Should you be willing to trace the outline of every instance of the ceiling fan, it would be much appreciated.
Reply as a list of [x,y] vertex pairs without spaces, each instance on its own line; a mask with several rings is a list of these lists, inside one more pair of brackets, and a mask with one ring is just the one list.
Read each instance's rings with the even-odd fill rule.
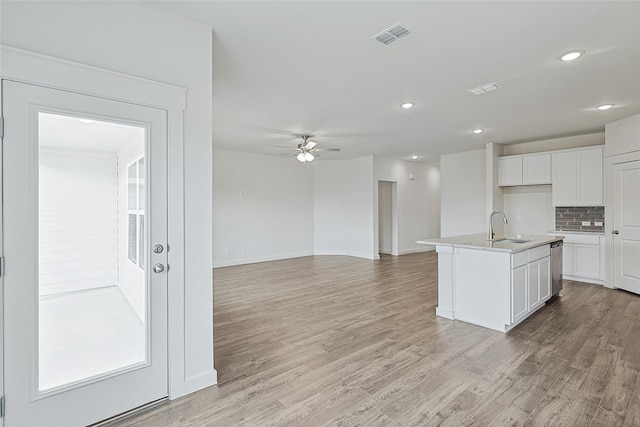
[[317,148],[318,143],[309,139],[313,136],[304,134],[299,136],[303,139],[303,142],[299,143],[296,148],[289,147],[277,145],[273,147],[282,148],[293,149],[297,151],[297,154],[294,154],[298,161],[305,163],[313,161],[317,157],[319,157],[318,152],[327,151],[332,151],[337,152],[341,150],[338,148],[325,148],[323,149]]

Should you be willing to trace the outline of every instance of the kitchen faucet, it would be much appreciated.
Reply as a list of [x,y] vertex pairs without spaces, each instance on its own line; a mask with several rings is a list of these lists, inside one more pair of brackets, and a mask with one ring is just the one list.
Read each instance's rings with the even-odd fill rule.
[[503,219],[503,223],[507,225],[508,221],[504,212],[500,211],[495,211],[491,213],[489,220],[489,236],[488,240],[493,240],[495,234],[493,230],[492,220],[493,216],[493,215],[498,213],[502,215]]

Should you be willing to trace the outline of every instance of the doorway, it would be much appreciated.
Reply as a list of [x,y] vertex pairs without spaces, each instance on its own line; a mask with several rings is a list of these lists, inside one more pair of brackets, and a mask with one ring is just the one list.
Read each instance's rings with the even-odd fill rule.
[[640,160],[613,164],[612,169],[613,177],[612,181],[613,185],[612,197],[613,201],[612,209],[613,223],[612,235],[613,239],[613,285],[617,287],[640,295],[640,265],[638,261],[640,257],[640,200],[638,196],[640,192]]
[[5,421],[9,425],[86,425],[168,396],[166,240],[167,236],[167,158],[166,111],[60,90],[4,80],[3,85],[3,112],[6,123],[3,145],[3,242],[7,270],[4,276],[5,338],[5,394],[10,405]]
[[398,252],[397,202],[397,182],[387,181],[378,181],[378,250],[379,254],[387,254],[397,256]]

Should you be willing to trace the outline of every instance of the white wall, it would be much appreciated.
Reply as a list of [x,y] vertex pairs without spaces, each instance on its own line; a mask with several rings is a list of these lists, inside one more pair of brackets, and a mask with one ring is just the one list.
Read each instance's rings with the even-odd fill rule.
[[[22,2],[2,1],[1,39],[3,44],[107,69],[180,86],[187,89],[186,108],[184,115],[184,159],[178,167],[184,166],[184,187],[179,194],[172,193],[170,197],[184,197],[184,242],[174,242],[174,248],[181,248],[170,256],[180,256],[184,263],[183,283],[184,301],[179,303],[184,316],[182,349],[173,355],[172,362],[184,365],[171,379],[171,392],[172,398],[209,385],[216,380],[213,368],[212,281],[212,182],[212,30],[166,12],[144,2],[105,2],[47,1]],[[175,165],[176,157],[169,158],[170,166]],[[169,148],[171,154],[175,147]]]
[[522,143],[504,145],[502,149],[502,155],[513,155],[534,153],[538,152],[577,148],[598,145],[603,145],[605,142],[605,136],[604,132],[598,132],[596,133],[565,137]]
[[[314,252],[318,255],[330,254],[335,255],[347,255],[373,259],[379,258],[378,249],[374,244],[374,210],[377,217],[377,200],[374,204],[373,157],[370,156],[352,160],[328,161],[319,161],[314,163],[315,171],[314,241]],[[375,194],[377,199],[377,183]]]
[[116,228],[116,159],[114,153],[94,151],[66,150],[58,148],[41,148],[39,158],[39,273],[40,295],[48,295],[57,293],[84,290],[116,285],[116,247],[117,243]]
[[[526,186],[506,187],[503,189],[504,195],[504,211],[508,219],[509,223],[503,226],[505,231],[508,235],[516,234],[542,234],[555,228],[555,211],[552,204],[552,189],[551,185],[537,185],[533,186]],[[503,222],[495,218],[494,227]],[[517,218],[519,214],[521,218],[519,222]]]
[[[435,249],[431,247],[417,244],[416,240],[439,237],[440,233],[440,168],[422,163],[375,157],[373,170],[374,188],[377,189],[379,181],[397,182],[398,255],[409,253]],[[377,208],[375,214],[375,220],[379,221]],[[379,241],[379,237],[376,232],[375,240]],[[376,190],[375,195],[376,199],[378,195]],[[379,204],[376,200],[376,208]]]
[[486,213],[486,155],[485,150],[472,151],[441,156],[441,203],[442,207],[441,216],[441,236],[445,237],[459,235],[488,232],[488,219]]
[[606,134],[605,153],[606,157],[633,152],[640,150],[640,114],[628,117],[606,125],[605,130]]
[[313,169],[317,161],[306,166],[290,157],[279,157],[213,149],[213,229],[214,239],[213,262],[214,267],[313,255],[314,223],[314,188]]

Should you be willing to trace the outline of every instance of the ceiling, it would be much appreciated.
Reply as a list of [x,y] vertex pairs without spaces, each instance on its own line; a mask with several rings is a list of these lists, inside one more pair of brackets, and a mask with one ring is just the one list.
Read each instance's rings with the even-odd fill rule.
[[41,112],[38,117],[38,135],[40,147],[94,151],[116,153],[130,143],[135,138],[144,138],[145,129],[144,127],[104,121],[92,118]]
[[[161,1],[152,3],[163,9],[211,27],[214,31],[213,52],[213,145],[218,148],[274,155],[288,152],[273,145],[295,146],[299,142],[293,134],[312,133],[321,147],[340,147],[340,153],[323,153],[322,159],[347,159],[373,155],[409,160],[413,154],[419,156],[418,161],[438,163],[440,155],[484,148],[486,143],[510,144],[604,131],[605,124],[640,112],[640,2],[586,1],[467,1],[280,1]],[[405,24],[412,33],[386,46],[371,37],[399,22]],[[476,97],[467,90],[490,83],[498,84],[499,89]],[[559,55],[578,48],[586,53],[573,62],[560,62]],[[415,101],[415,107],[406,111],[399,106],[403,101]],[[598,111],[594,107],[606,103],[616,104],[608,111]],[[480,135],[471,133],[474,128],[485,129]]]

